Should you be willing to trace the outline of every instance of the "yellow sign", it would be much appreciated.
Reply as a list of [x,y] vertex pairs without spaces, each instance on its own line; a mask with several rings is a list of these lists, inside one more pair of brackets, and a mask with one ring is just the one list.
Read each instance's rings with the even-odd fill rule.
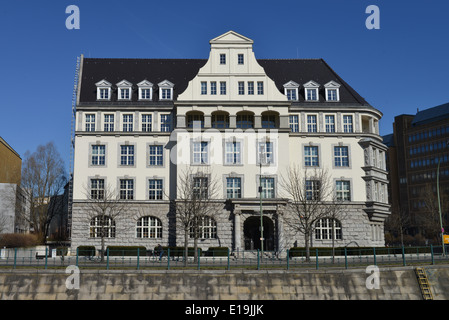
[[443,238],[444,244],[449,244],[449,235],[443,235]]

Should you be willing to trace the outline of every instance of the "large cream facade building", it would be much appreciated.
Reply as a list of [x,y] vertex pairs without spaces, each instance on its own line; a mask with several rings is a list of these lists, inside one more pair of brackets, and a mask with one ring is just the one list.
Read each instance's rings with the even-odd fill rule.
[[389,212],[385,163],[385,147],[379,134],[379,124],[382,114],[363,99],[321,59],[257,60],[253,51],[253,41],[232,30],[210,41],[211,48],[209,59],[81,59],[77,100],[73,184],[73,201],[71,234],[72,246],[93,245],[99,247],[100,241],[95,229],[99,222],[88,210],[88,197],[97,197],[110,185],[127,203],[126,212],[112,221],[107,245],[140,245],[151,249],[158,245],[182,245],[184,240],[183,230],[177,229],[176,216],[170,203],[175,201],[182,174],[190,170],[195,178],[201,175],[218,182],[217,203],[221,203],[221,209],[209,219],[205,219],[199,244],[203,248],[223,246],[235,250],[260,249],[260,190],[262,194],[264,250],[282,251],[291,247],[304,245],[304,236],[287,227],[282,216],[289,213],[284,209],[288,199],[279,182],[291,166],[298,166],[303,170],[328,170],[335,196],[345,205],[345,216],[336,221],[333,230],[331,219],[318,220],[311,241],[314,246],[331,246],[333,237],[337,246],[384,246],[383,223]]

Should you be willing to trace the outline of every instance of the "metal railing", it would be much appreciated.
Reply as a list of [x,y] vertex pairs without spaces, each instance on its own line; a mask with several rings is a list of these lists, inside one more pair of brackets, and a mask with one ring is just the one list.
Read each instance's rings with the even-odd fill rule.
[[220,270],[242,269],[263,270],[275,269],[294,270],[299,268],[310,269],[339,268],[345,269],[370,265],[385,266],[430,265],[441,263],[449,263],[449,249],[443,254],[442,246],[430,246],[426,247],[354,248],[311,248],[309,259],[304,249],[291,249],[283,251],[232,251],[226,248],[219,250],[199,251],[196,259],[191,249],[186,260],[183,250],[167,248],[162,254],[156,251],[142,250],[138,248],[131,251],[125,249],[115,250],[106,249],[103,255],[98,250],[94,255],[76,251],[74,255],[65,255],[61,250],[44,248],[46,250],[22,249],[0,249],[0,268],[41,268],[45,269],[54,268],[63,268],[74,265],[80,268],[89,269],[131,269],[135,270],[148,269],[173,270],[180,269],[211,270],[215,269]]

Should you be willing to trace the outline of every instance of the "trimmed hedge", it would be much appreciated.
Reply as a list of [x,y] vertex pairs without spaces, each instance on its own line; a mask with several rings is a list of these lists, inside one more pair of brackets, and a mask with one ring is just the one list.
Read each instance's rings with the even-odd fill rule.
[[[168,252],[168,249],[170,249],[170,257],[182,257],[184,256],[185,248],[180,246],[169,246],[171,247],[166,246],[162,246],[162,247],[164,251],[164,255],[166,256]],[[188,247],[188,256],[194,256],[194,247]],[[158,255],[159,255],[158,247],[155,247],[154,249],[154,253]],[[199,253],[200,255],[202,254],[202,250],[201,248],[197,248],[199,249]]]
[[77,252],[78,256],[95,256],[96,254],[95,246],[80,246],[78,247],[77,248]]
[[205,256],[209,256],[218,257],[228,256],[228,247],[209,247],[207,251],[205,252]]
[[108,246],[107,249],[109,252],[109,256],[138,256],[136,255],[142,256],[146,256],[147,251],[146,247],[142,246]]
[[[373,247],[346,247],[346,256],[374,255]],[[376,255],[402,255],[402,247],[376,247],[375,250]],[[316,251],[318,248],[318,256],[332,256],[332,248],[328,247],[310,247],[310,256],[316,256]],[[430,247],[404,247],[404,253],[407,254],[426,253],[430,253]],[[306,249],[303,247],[292,247],[289,251],[289,257],[306,257]],[[345,247],[335,247],[334,250],[336,256],[345,256]]]

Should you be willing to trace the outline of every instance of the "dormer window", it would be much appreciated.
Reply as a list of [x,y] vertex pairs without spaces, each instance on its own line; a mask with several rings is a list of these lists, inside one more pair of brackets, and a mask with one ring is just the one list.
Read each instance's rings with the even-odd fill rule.
[[164,80],[158,84],[159,88],[159,99],[162,100],[173,100],[173,90],[174,84],[167,80]]
[[131,100],[131,92],[132,84],[126,80],[123,80],[118,83],[117,82],[118,94],[118,100]]
[[340,84],[334,81],[330,81],[324,85],[325,89],[326,101],[339,101],[340,99],[339,94],[339,90]]
[[297,101],[298,99],[298,92],[299,84],[293,81],[289,81],[288,83],[284,84],[284,93],[289,101]]
[[320,85],[317,83],[313,81],[310,81],[305,84],[304,83],[305,93],[305,97],[306,101],[318,101],[318,90]]
[[138,88],[138,94],[139,100],[152,100],[153,86],[154,85],[150,82],[146,80],[144,80],[137,84]]
[[97,89],[97,100],[110,100],[111,94],[111,88],[112,84],[105,80],[102,80],[96,83]]

